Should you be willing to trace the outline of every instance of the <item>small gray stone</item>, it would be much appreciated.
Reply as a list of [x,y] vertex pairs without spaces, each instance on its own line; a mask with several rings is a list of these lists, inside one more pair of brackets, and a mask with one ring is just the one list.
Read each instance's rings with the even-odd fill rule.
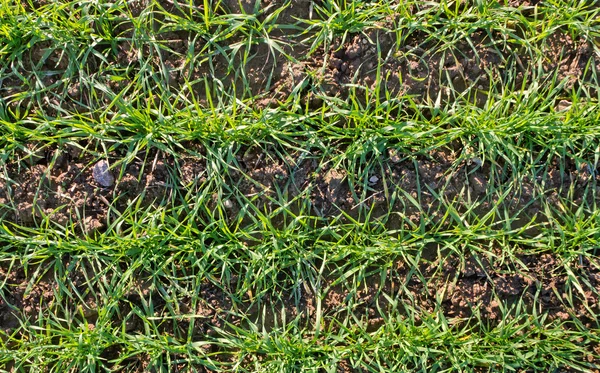
[[380,179],[376,176],[374,174],[371,178],[370,176],[369,182],[373,184],[376,184],[379,180]]
[[477,166],[481,167],[483,165],[483,161],[478,157],[474,157],[469,160],[471,164],[475,164]]
[[556,111],[561,112],[567,111],[571,108],[572,104],[570,101],[564,100],[560,100],[556,106]]
[[95,164],[92,171],[92,175],[95,181],[101,185],[105,187],[109,187],[113,185],[115,180],[114,177],[110,171],[108,161],[102,160]]

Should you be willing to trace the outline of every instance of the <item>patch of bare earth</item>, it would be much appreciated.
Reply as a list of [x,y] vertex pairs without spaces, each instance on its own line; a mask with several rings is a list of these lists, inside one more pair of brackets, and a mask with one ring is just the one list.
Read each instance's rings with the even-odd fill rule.
[[[493,170],[488,163],[483,164],[467,161],[457,162],[453,150],[436,150],[427,155],[401,158],[393,148],[374,161],[375,166],[368,173],[334,166],[319,152],[299,152],[283,155],[259,148],[240,147],[231,166],[217,171],[208,168],[209,157],[200,145],[195,151],[175,158],[158,150],[141,151],[132,159],[123,158],[126,154],[119,150],[98,161],[89,145],[71,145],[58,148],[40,148],[40,144],[27,144],[28,149],[3,166],[5,171],[0,178],[0,213],[5,220],[28,226],[36,226],[45,221],[89,235],[103,231],[108,221],[125,212],[135,204],[143,208],[150,206],[176,207],[180,203],[205,203],[208,211],[216,211],[218,205],[224,207],[231,221],[241,217],[247,224],[249,202],[259,211],[272,212],[287,201],[295,201],[290,208],[296,212],[304,205],[312,216],[331,217],[344,213],[351,217],[365,219],[364,211],[371,211],[370,219],[386,218],[383,222],[389,229],[408,228],[426,217],[432,225],[441,222],[449,205],[464,214],[466,206],[477,206],[471,214],[482,216],[498,204],[514,214],[515,222],[544,221],[543,203],[562,209],[561,198],[571,198],[575,206],[585,203],[592,204],[594,192],[589,190],[598,180],[598,170],[577,168],[574,161],[554,159],[535,176],[521,175],[519,185],[512,185],[501,201],[499,192],[489,193],[505,185],[513,176],[499,167]],[[201,195],[208,180],[217,177],[218,171],[226,184],[223,190],[213,189],[211,199],[190,200],[194,195]],[[99,162],[108,162],[111,184],[104,184],[93,171]]]
[[[115,49],[108,45],[95,47],[105,54],[103,62],[92,54],[80,62],[67,51],[49,41],[36,42],[31,45],[17,74],[9,73],[0,88],[0,94],[7,99],[8,108],[16,116],[36,112],[54,117],[62,115],[65,111],[85,112],[97,106],[106,106],[119,93],[127,102],[145,106],[155,104],[140,96],[133,77],[141,73],[149,63],[157,73],[147,77],[157,83],[157,96],[167,97],[176,106],[184,106],[195,101],[207,107],[209,95],[216,97],[219,91],[235,88],[236,97],[250,100],[250,104],[257,109],[272,107],[293,99],[311,108],[318,108],[324,104],[323,97],[347,98],[353,89],[360,101],[373,101],[377,96],[410,97],[417,103],[440,105],[458,100],[468,100],[483,106],[490,89],[500,91],[508,84],[520,87],[523,82],[530,83],[537,66],[530,56],[518,53],[519,48],[506,43],[504,49],[497,47],[504,38],[502,34],[489,34],[482,29],[442,49],[436,41],[423,42],[428,36],[415,34],[398,40],[395,32],[386,31],[393,23],[380,25],[381,29],[372,29],[360,34],[351,34],[344,40],[336,38],[332,46],[319,48],[309,55],[309,46],[301,42],[307,35],[296,36],[284,28],[274,28],[271,37],[288,56],[262,42],[257,42],[235,54],[211,53],[210,58],[199,61],[194,57],[202,51],[208,53],[206,40],[189,30],[157,32],[155,38],[161,43],[158,51],[136,38],[132,22],[119,22],[114,28],[118,41]],[[540,47],[544,58],[542,65],[545,77],[537,75],[537,79],[550,78],[556,71],[558,80],[568,79],[564,94],[593,78],[593,68],[600,71],[600,59],[589,40],[574,40],[561,29],[547,38]],[[276,25],[298,24],[297,19],[309,19],[309,1],[292,1],[282,11],[283,1],[263,1],[258,4],[259,20],[279,10]],[[156,21],[167,22],[165,13],[178,17],[189,17],[186,12],[203,10],[203,3],[186,4],[164,1],[154,8]],[[254,1],[223,1],[217,14],[254,13]],[[134,1],[127,4],[132,16],[138,17],[150,9],[148,1]],[[24,98],[21,94],[31,87],[47,87],[47,93]],[[106,78],[111,70],[128,72],[123,79],[115,81]],[[75,64],[84,66],[83,75],[67,73]],[[100,91],[93,89],[92,80],[102,84],[107,88]],[[242,42],[235,34],[228,43]]]
[[[47,263],[25,267],[18,261],[0,263],[0,280],[5,284],[0,302],[0,328],[7,333],[18,328],[20,321],[35,322],[38,316],[51,313],[61,318],[70,317],[73,324],[96,329],[99,316],[96,311],[100,305],[112,313],[114,326],[130,335],[143,334],[148,323],[161,334],[184,340],[203,340],[220,335],[219,330],[230,330],[230,325],[245,328],[247,322],[236,316],[242,309],[251,321],[268,331],[283,323],[283,317],[289,321],[299,317],[301,325],[313,328],[317,318],[317,298],[321,299],[320,309],[323,328],[336,330],[339,321],[352,315],[369,331],[374,331],[384,325],[389,312],[413,317],[416,323],[440,307],[452,326],[459,327],[475,314],[491,328],[520,312],[534,312],[548,315],[547,322],[565,322],[569,325],[576,320],[589,329],[597,328],[597,315],[599,311],[600,263],[595,259],[585,258],[572,269],[584,285],[577,291],[562,268],[560,257],[547,253],[519,256],[513,260],[497,260],[492,257],[473,255],[464,258],[454,255],[421,260],[416,272],[411,264],[398,261],[387,267],[385,275],[377,273],[362,280],[362,285],[353,290],[347,281],[324,277],[318,294],[304,290],[299,300],[291,293],[283,293],[279,296],[265,295],[257,299],[252,293],[236,294],[244,277],[233,276],[230,281],[218,283],[204,281],[196,291],[194,297],[184,296],[153,282],[148,274],[137,272],[129,279],[123,296],[112,299],[108,308],[98,282],[89,282],[102,269],[84,260],[65,260],[64,266],[68,271],[60,273],[52,271],[56,267]],[[144,355],[129,358],[112,368],[139,367],[143,372]],[[220,354],[222,362],[232,357],[231,353],[207,342],[205,353]],[[103,357],[117,358],[121,348],[116,344],[106,348]],[[144,320],[136,315],[146,314],[145,308],[150,303],[153,308],[153,321]],[[59,286],[70,288],[69,302],[65,302]],[[115,273],[105,272],[108,281],[119,281]],[[340,362],[340,371],[351,371],[347,362]],[[183,288],[195,285],[185,281],[178,280],[178,286]],[[510,307],[518,302],[525,308],[520,311]],[[233,308],[232,296],[239,300]]]

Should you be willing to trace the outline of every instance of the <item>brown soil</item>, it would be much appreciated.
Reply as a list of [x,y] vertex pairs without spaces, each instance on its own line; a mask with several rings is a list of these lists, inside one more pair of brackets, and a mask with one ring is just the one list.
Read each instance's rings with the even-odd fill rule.
[[[185,193],[206,193],[208,197],[200,213],[225,217],[231,225],[238,220],[251,225],[253,211],[245,210],[244,200],[252,200],[258,211],[275,212],[282,195],[297,202],[291,208],[329,219],[343,212],[357,220],[388,218],[382,222],[387,229],[410,229],[427,217],[427,224],[442,224],[445,207],[441,200],[470,202],[480,206],[475,213],[480,217],[497,202],[497,195],[487,193],[490,187],[504,184],[512,177],[487,165],[456,164],[456,149],[444,149],[415,157],[399,154],[391,147],[369,174],[330,165],[318,152],[280,155],[276,149],[239,146],[229,167],[212,165],[205,149],[196,144],[185,144],[190,151],[176,158],[155,150],[142,151],[130,160],[123,160],[125,152],[118,149],[107,156],[117,183],[109,187],[100,186],[91,173],[100,151],[95,144],[81,142],[54,149],[33,142],[0,168],[0,216],[5,221],[31,227],[48,223],[73,228],[78,234],[92,236],[110,228],[110,223],[138,202],[140,207],[177,206]],[[240,97],[257,97],[252,106],[265,109],[294,98],[314,109],[324,104],[323,96],[347,99],[351,83],[361,87],[358,97],[366,103],[376,95],[412,96],[417,103],[442,104],[460,99],[461,93],[483,105],[488,92],[509,83],[519,85],[533,73],[527,57],[509,60],[509,52],[491,48],[490,36],[480,31],[472,35],[473,46],[462,40],[444,53],[433,47],[436,43],[422,43],[423,35],[413,35],[399,42],[393,33],[372,30],[307,54],[307,45],[284,48],[295,59],[292,63],[277,51],[274,56],[264,44],[252,46],[244,72],[251,92],[242,91],[241,77],[229,72],[225,59],[215,55],[212,69],[206,64],[186,65],[187,50],[202,50],[206,42],[185,31],[159,33],[165,48],[158,53],[132,41],[119,41],[115,53],[107,54],[109,65],[93,56],[81,62],[49,41],[35,43],[17,74],[10,73],[2,82],[0,93],[16,118],[36,113],[59,117],[63,110],[84,112],[111,102],[111,96],[124,90],[124,99],[142,106],[131,81],[105,82],[105,69],[129,69],[131,78],[140,72],[140,58],[151,61],[155,69],[166,71],[157,90],[194,96],[205,106],[208,100],[203,79],[213,75],[227,86],[237,83]],[[598,328],[600,265],[596,257],[584,257],[570,269],[584,280],[582,290],[574,289],[566,273],[557,272],[565,260],[551,253],[521,255],[504,262],[472,254],[465,261],[437,247],[428,249],[414,273],[409,263],[398,261],[390,265],[383,281],[379,273],[369,276],[356,294],[332,278],[322,278],[323,320],[327,325],[353,312],[371,331],[379,327],[391,306],[384,293],[419,315],[439,309],[457,325],[476,313],[492,326],[518,310],[502,311],[522,298],[526,312],[548,313],[548,322],[579,320],[586,328]],[[88,277],[103,271],[87,261],[70,258],[60,260],[67,273],[55,273],[53,262],[24,266],[20,261],[0,262],[0,329],[7,331],[18,328],[18,316],[35,321],[40,313],[71,314],[97,328],[100,283],[89,285]],[[231,297],[241,286],[236,276],[226,284],[204,280],[194,299],[182,295],[176,305],[155,287],[147,273],[136,270],[124,295],[118,297],[113,322],[126,324],[127,333],[144,333],[143,320],[119,318],[152,299],[156,315],[182,315],[156,327],[160,332],[176,337],[215,335],[229,323],[242,326],[243,321],[232,313]],[[502,203],[524,223],[535,217],[543,220],[540,194],[552,206],[558,206],[571,189],[575,190],[574,204],[581,204],[592,198],[588,190],[593,181],[592,170],[577,169],[572,160],[557,160],[541,172],[543,179],[524,178]],[[600,61],[589,42],[573,39],[559,31],[546,40],[544,74],[558,73],[558,80],[566,79],[565,93],[591,77],[585,66],[591,61],[600,72]],[[263,295],[259,303],[252,302],[258,289],[250,289],[243,301],[250,316],[268,330],[281,321],[278,310],[284,309],[288,321],[298,316],[306,326],[316,321],[317,295],[307,290],[301,294]],[[83,65],[85,73],[108,86],[107,91],[93,96],[90,85],[66,71],[76,63]],[[280,23],[293,23],[293,17],[308,18],[308,1],[293,2],[279,17]],[[17,100],[17,94],[39,84],[57,93]],[[74,290],[72,302],[57,300],[58,278]],[[144,372],[149,364],[144,355],[123,361],[121,365]],[[217,173],[227,181],[224,190],[207,190],[206,182]],[[134,0],[129,6],[133,15],[139,17],[147,2]],[[241,12],[240,1],[223,1],[223,11]],[[171,1],[158,2],[171,14],[180,12]],[[104,355],[114,357],[120,353],[120,346],[109,346]],[[278,9],[282,1],[263,1],[260,6]],[[130,25],[122,23],[116,31],[131,37]],[[279,40],[297,45],[292,36],[282,31]],[[338,372],[353,371],[348,361],[342,361]],[[253,1],[241,1],[243,11],[250,13]],[[274,224],[286,224],[276,214]],[[413,205],[405,196],[413,197],[419,204]],[[513,6],[535,3],[513,1]],[[190,314],[199,316],[193,320],[183,316]],[[383,61],[378,74],[376,62]],[[514,81],[508,74],[517,71]]]
[[[135,205],[145,208],[149,206],[174,207],[189,200],[185,193],[207,193],[206,182],[218,172],[226,181],[224,189],[211,191],[204,210],[213,215],[223,208],[230,221],[241,218],[248,223],[253,212],[244,208],[250,200],[259,211],[274,212],[284,200],[297,202],[291,206],[296,210],[307,203],[311,215],[328,218],[339,215],[342,211],[352,218],[365,219],[364,212],[371,211],[370,219],[389,217],[383,223],[390,229],[409,228],[424,216],[430,219],[429,224],[438,224],[453,200],[456,211],[469,204],[478,206],[474,213],[481,216],[499,202],[499,192],[489,193],[510,181],[515,175],[507,174],[500,168],[492,170],[488,162],[482,165],[465,161],[457,163],[455,150],[436,150],[427,155],[401,157],[392,147],[387,154],[373,159],[374,166],[368,173],[331,166],[331,160],[315,151],[280,155],[278,149],[238,146],[229,166],[222,166],[217,170],[208,166],[212,156],[206,153],[201,146],[176,158],[156,150],[142,151],[128,162],[124,149],[111,152],[107,159],[116,184],[104,187],[94,178],[93,169],[97,159],[92,144],[83,145],[73,143],[60,148],[41,148],[39,144],[28,144],[25,150],[16,152],[17,159],[1,166],[4,175],[0,180],[0,213],[5,220],[32,227],[46,221],[93,236],[95,231],[103,231],[108,223]],[[517,224],[544,218],[540,212],[544,202],[558,209],[573,188],[574,193],[571,197],[575,205],[592,204],[594,191],[589,190],[599,178],[599,170],[577,169],[574,160],[556,159],[539,169],[538,177],[520,175],[520,185],[513,186],[499,206],[508,208]],[[413,197],[417,204],[408,201],[407,196]]]
[[[400,312],[414,317],[418,325],[421,317],[440,309],[454,327],[469,322],[469,316],[478,315],[481,324],[492,327],[522,312],[548,314],[548,322],[573,322],[578,319],[588,329],[598,328],[600,264],[596,259],[585,258],[571,269],[584,285],[580,295],[563,271],[557,271],[563,259],[551,254],[522,255],[508,260],[500,260],[502,252],[496,258],[471,255],[463,261],[455,255],[439,256],[432,260],[422,260],[415,272],[411,264],[400,261],[388,265],[385,276],[381,276],[377,267],[374,275],[367,276],[357,292],[350,292],[352,277],[342,284],[336,279],[323,278],[322,288],[316,290],[321,293],[322,330],[336,330],[338,320],[352,314],[371,332],[384,324],[385,317],[394,307],[387,299],[395,300]],[[130,278],[121,278],[122,271],[97,268],[87,260],[65,259],[62,265],[47,262],[23,267],[21,262],[0,263],[0,281],[5,283],[3,295],[0,299],[0,326],[6,333],[19,327],[17,316],[34,322],[40,314],[51,314],[72,320],[76,325],[84,322],[88,328],[101,327],[97,307],[107,307],[106,302],[118,302],[109,307],[115,327],[124,323],[126,332],[132,335],[143,334],[147,325],[130,311],[137,308],[144,315],[143,304],[152,304],[156,318],[167,317],[167,321],[149,321],[160,333],[184,340],[188,338],[203,340],[208,336],[218,336],[217,330],[229,330],[228,323],[244,328],[246,323],[233,312],[231,297],[239,299],[240,279],[236,275],[227,283],[216,283],[205,279],[192,298],[172,288],[167,291],[170,280],[155,284],[148,273],[136,270]],[[238,305],[260,328],[268,330],[282,323],[282,309],[288,322],[299,316],[302,324],[313,328],[316,320],[317,295],[303,290],[301,297],[288,293],[261,296],[256,303],[251,288]],[[103,297],[102,282],[93,273],[105,275],[105,280],[127,285],[122,296],[110,300]],[[122,363],[131,371],[131,365],[140,365],[140,372],[145,368],[141,354]],[[59,284],[71,290],[70,301],[57,298],[57,294],[62,294]],[[118,356],[120,346],[114,345],[106,348],[105,355]],[[520,298],[525,309],[510,309]],[[178,281],[178,288],[184,289],[195,284]],[[206,345],[207,351],[218,352],[215,346]],[[59,272],[53,271],[56,267],[64,268]]]
[[[5,77],[0,88],[0,95],[7,98],[8,109],[16,117],[37,113],[55,117],[67,111],[85,112],[109,104],[118,93],[125,101],[142,108],[157,103],[142,96],[132,79],[136,76],[147,75],[150,84],[156,84],[154,92],[178,107],[185,104],[173,94],[207,106],[207,83],[213,99],[225,87],[236,87],[236,97],[243,99],[253,98],[250,105],[258,109],[277,105],[290,99],[314,109],[323,106],[325,97],[348,98],[349,90],[356,89],[359,101],[367,105],[385,97],[386,93],[394,97],[411,97],[415,103],[439,106],[459,100],[475,101],[481,106],[487,101],[488,91],[497,92],[509,87],[520,87],[534,76],[541,78],[537,66],[525,55],[514,57],[518,46],[504,41],[505,34],[491,35],[483,31],[477,31],[470,35],[471,43],[465,38],[442,48],[426,34],[411,34],[398,41],[396,33],[384,30],[394,27],[391,19],[362,34],[349,35],[346,39],[336,38],[330,46],[317,48],[313,53],[300,42],[306,35],[299,38],[285,29],[275,29],[272,36],[290,57],[270,48],[263,41],[243,49],[231,60],[236,67],[243,65],[243,71],[234,72],[223,54],[211,54],[203,60],[190,62],[190,52],[206,51],[206,42],[193,31],[156,31],[155,36],[161,43],[161,49],[156,51],[136,39],[130,22],[120,22],[114,26],[115,37],[129,40],[118,40],[116,47],[96,48],[104,56],[104,60],[91,53],[82,61],[49,40],[33,44],[22,65]],[[567,80],[563,91],[566,97],[572,89],[593,78],[592,67],[600,72],[600,59],[589,40],[573,40],[566,32],[556,31],[540,47],[545,59],[542,65],[544,77],[550,77],[556,72],[558,81]],[[294,1],[279,14],[277,24],[295,24],[294,17],[309,19],[309,0]],[[283,0],[261,1],[259,19],[263,19],[283,5]],[[223,1],[217,13],[240,12],[240,1]],[[47,87],[48,95],[22,98],[19,94],[35,86]],[[173,1],[159,2],[165,13],[180,17],[184,8],[175,7]],[[148,4],[146,0],[129,3],[132,16],[139,16]],[[111,81],[111,71],[124,71],[131,79]],[[254,1],[241,1],[244,11],[250,13]],[[147,63],[164,74],[150,74],[143,67]],[[156,14],[157,27],[166,21],[165,14]],[[92,89],[91,81],[105,86],[102,90]],[[80,68],[85,78],[72,72]],[[248,56],[245,65],[241,59],[246,51]],[[234,35],[227,43],[239,42]],[[492,45],[504,43],[503,49]]]

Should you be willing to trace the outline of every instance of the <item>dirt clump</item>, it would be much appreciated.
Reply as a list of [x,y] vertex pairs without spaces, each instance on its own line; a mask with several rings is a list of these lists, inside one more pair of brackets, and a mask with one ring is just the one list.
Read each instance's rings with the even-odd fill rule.
[[173,169],[173,159],[159,159],[159,153],[153,152],[154,159],[148,164],[138,161],[124,166],[118,154],[114,153],[110,157],[114,163],[109,170],[108,163],[104,160],[94,163],[94,157],[86,150],[83,154],[80,146],[69,145],[31,153],[5,165],[5,174],[0,180],[0,200],[2,204],[0,211],[6,220],[25,226],[35,226],[47,221],[65,229],[73,229],[77,232],[92,236],[105,228],[109,214],[118,214],[128,208],[131,202],[141,199],[141,206],[148,206],[153,203],[160,204],[172,194],[175,187],[170,180]]
[[[251,222],[252,211],[273,212],[285,204],[296,213],[308,208],[304,213],[328,219],[342,214],[360,221],[380,221],[390,229],[410,229],[425,220],[432,226],[442,224],[447,228],[460,222],[444,217],[448,208],[480,218],[489,213],[490,208],[507,209],[514,214],[514,224],[525,224],[535,218],[539,225],[544,222],[543,205],[560,206],[564,198],[573,198],[575,203],[592,205],[594,196],[588,189],[600,176],[590,169],[565,160],[554,159],[534,173],[538,176],[520,175],[518,187],[511,187],[503,194],[497,188],[511,179],[499,169],[492,170],[490,164],[466,161],[457,162],[452,150],[437,150],[425,155],[399,157],[398,153],[380,157],[368,172],[331,165],[331,161],[318,152],[296,152],[280,154],[278,149],[265,150],[259,147],[238,147],[230,165],[212,163],[202,146],[189,145],[191,150],[176,158],[161,151],[153,150],[139,152],[136,157],[125,159],[117,150],[103,157],[115,184],[107,186],[100,183],[94,169],[98,161],[92,154],[90,144],[45,148],[31,144],[20,157],[5,165],[5,171],[0,178],[0,212],[6,220],[25,226],[38,226],[45,222],[91,236],[104,230],[109,220],[113,221],[133,206],[174,208],[180,204],[200,203],[206,207],[198,210],[213,215],[225,212],[230,223],[241,222],[244,227]],[[221,177],[225,187],[207,189],[208,181]],[[197,201],[189,200],[194,195],[199,196]],[[181,220],[186,217],[182,210]]]
[[[194,31],[169,27],[172,22],[167,16],[195,19],[205,6],[201,1],[191,5],[178,2],[165,1],[151,7],[148,1],[127,2],[128,9],[113,26],[116,46],[103,41],[81,61],[58,44],[50,41],[40,41],[32,44],[22,67],[6,76],[0,89],[13,116],[37,114],[56,117],[70,111],[82,113],[108,105],[117,97],[132,105],[142,107],[156,104],[151,98],[140,96],[135,77],[141,75],[157,85],[157,94],[179,109],[195,102],[206,108],[224,94],[235,93],[236,98],[249,101],[253,108],[260,110],[291,104],[297,107],[319,108],[332,98],[347,100],[354,92],[357,101],[369,105],[391,98],[436,107],[467,100],[483,107],[490,92],[499,92],[508,87],[518,88],[533,81],[550,77],[556,72],[558,80],[568,79],[564,93],[594,80],[590,61],[600,68],[600,57],[595,56],[593,44],[585,39],[574,40],[562,30],[552,33],[540,47],[544,77],[540,76],[531,55],[519,52],[520,46],[511,44],[503,34],[477,30],[445,48],[439,48],[439,41],[429,35],[417,32],[398,38],[393,21],[381,22],[362,32],[334,38],[331,43],[323,44],[312,50],[305,37],[287,26],[307,27],[301,20],[318,17],[311,1],[227,1],[211,10],[217,14],[250,14],[264,20],[276,13],[270,38],[278,47],[257,39],[229,57],[225,44],[215,49]],[[132,17],[139,17],[145,10],[154,16],[153,34],[159,44],[155,49],[140,39]],[[21,95],[36,86],[48,87],[46,91],[32,97]],[[233,33],[223,44],[242,43],[244,35]],[[77,64],[84,66],[83,76],[76,76],[69,72]],[[240,72],[234,72],[231,66],[244,66]],[[150,74],[144,66],[151,66],[154,73]],[[107,78],[113,75],[121,77],[113,80]],[[98,85],[105,87],[101,90],[95,89]],[[199,60],[199,54],[208,56]]]

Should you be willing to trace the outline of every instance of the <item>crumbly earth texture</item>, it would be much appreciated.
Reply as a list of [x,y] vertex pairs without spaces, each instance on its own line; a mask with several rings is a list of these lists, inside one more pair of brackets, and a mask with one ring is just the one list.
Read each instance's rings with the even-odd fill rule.
[[279,0],[55,2],[29,0],[0,5],[0,113],[0,333],[0,371],[229,372],[373,372],[378,371],[467,372],[600,372],[600,223],[597,205],[600,197],[599,8],[597,2],[493,1],[432,2]]

